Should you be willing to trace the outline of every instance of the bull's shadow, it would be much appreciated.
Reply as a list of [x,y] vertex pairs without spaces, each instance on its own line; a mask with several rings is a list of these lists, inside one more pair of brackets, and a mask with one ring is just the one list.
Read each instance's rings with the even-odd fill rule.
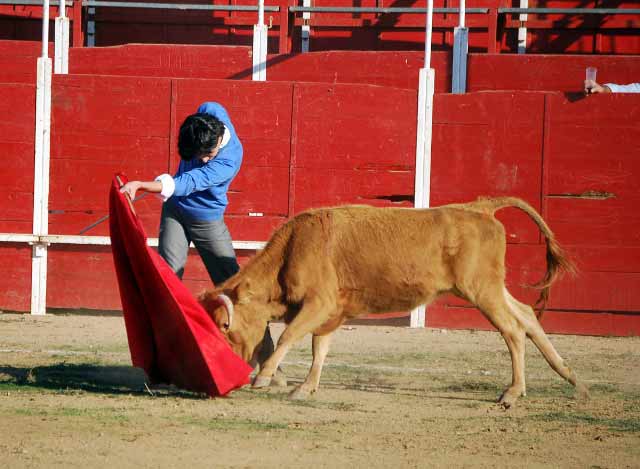
[[[26,367],[0,366],[0,390],[4,387],[21,388],[37,388],[58,391],[75,390],[94,393],[116,395],[129,394],[150,394],[147,384],[146,375],[142,369],[129,366],[109,366],[90,364],[69,364],[61,363],[47,366]],[[153,388],[152,394],[156,397],[176,397],[200,399],[203,395],[182,390],[172,387]]]

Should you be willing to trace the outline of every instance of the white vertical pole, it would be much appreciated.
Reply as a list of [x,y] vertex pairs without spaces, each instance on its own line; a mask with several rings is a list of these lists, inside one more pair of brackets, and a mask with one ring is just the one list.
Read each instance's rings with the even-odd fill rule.
[[266,81],[267,42],[267,35],[268,29],[264,22],[264,0],[259,0],[258,7],[258,24],[254,25],[253,38],[253,62],[252,79],[255,81]]
[[[303,12],[302,18],[303,20],[303,24],[301,28],[301,52],[304,53],[309,52],[310,38],[310,27],[309,23],[311,15],[310,12]],[[311,0],[303,0],[303,7],[311,7]]]
[[[48,206],[49,184],[50,149],[51,84],[52,68],[52,63],[48,55],[49,21],[49,0],[43,0],[43,37],[42,55],[37,62],[36,105],[35,144],[34,169],[34,199],[33,222],[33,234],[37,236],[48,235]],[[39,242],[34,242],[32,254],[31,314],[45,314],[46,310],[47,254],[47,243]]]
[[[528,18],[528,14],[520,14],[519,19],[522,23],[518,29],[518,54],[526,54],[527,44],[527,31],[526,22]],[[520,0],[520,8],[528,8],[528,0]]]
[[424,68],[429,69],[430,67],[431,55],[432,33],[432,26],[433,4],[433,0],[428,0],[427,10],[426,25],[425,55],[425,64]]
[[460,5],[459,26],[454,29],[453,63],[452,76],[452,93],[457,94],[464,94],[466,90],[467,60],[468,52],[468,28],[465,27],[465,0],[460,0]]
[[55,20],[55,44],[54,67],[54,72],[57,74],[68,74],[69,41],[69,19],[65,14],[65,0],[60,0],[59,15]]
[[[418,104],[417,129],[416,160],[414,204],[416,208],[428,208],[430,195],[431,152],[432,130],[433,102],[435,78],[435,71],[430,68],[433,0],[428,0],[425,51],[425,66],[420,70],[419,77]],[[412,311],[410,323],[410,327],[425,327],[426,309],[423,304]]]

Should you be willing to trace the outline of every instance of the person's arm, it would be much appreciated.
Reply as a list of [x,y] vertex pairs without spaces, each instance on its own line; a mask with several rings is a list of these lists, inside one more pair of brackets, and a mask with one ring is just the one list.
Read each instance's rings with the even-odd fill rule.
[[231,158],[217,157],[203,166],[199,168],[192,169],[173,179],[175,186],[172,195],[185,196],[195,192],[201,191],[224,183],[233,177],[237,173],[239,166],[239,161],[235,161]]
[[130,181],[123,185],[119,192],[128,194],[132,201],[135,199],[136,192],[139,190],[143,190],[149,192],[157,193],[161,193],[163,188],[162,182],[158,180],[154,181]]
[[621,85],[610,83],[608,83],[604,86],[609,88],[611,92],[616,93],[640,93],[640,83],[633,83],[625,85]]

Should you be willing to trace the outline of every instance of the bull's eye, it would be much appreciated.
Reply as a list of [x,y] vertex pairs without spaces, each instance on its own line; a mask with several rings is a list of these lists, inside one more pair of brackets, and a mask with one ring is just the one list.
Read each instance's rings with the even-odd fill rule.
[[224,329],[227,330],[229,329],[229,325],[228,323],[224,323],[223,326]]

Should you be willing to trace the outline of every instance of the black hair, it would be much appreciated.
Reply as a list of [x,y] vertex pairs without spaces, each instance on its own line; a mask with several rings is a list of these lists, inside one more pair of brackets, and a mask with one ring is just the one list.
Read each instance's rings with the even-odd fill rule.
[[178,149],[181,159],[187,161],[207,155],[217,146],[219,139],[223,136],[225,128],[222,122],[218,119],[206,113],[197,113],[187,117],[180,128],[178,142]]

